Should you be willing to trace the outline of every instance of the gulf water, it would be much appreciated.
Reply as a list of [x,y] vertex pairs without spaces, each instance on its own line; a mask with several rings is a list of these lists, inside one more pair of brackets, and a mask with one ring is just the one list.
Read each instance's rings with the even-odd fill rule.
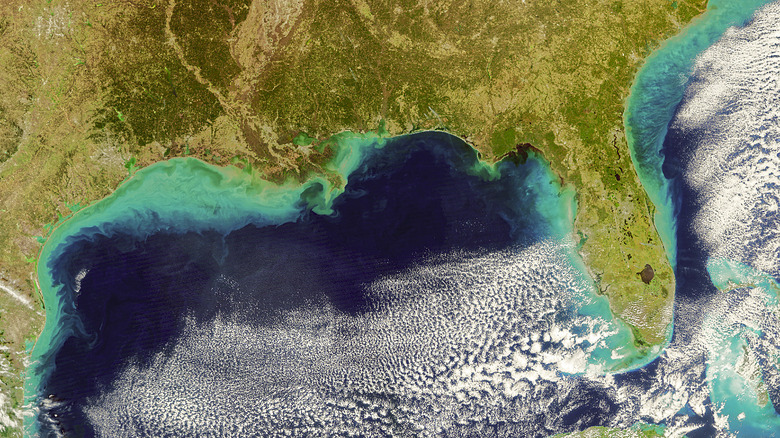
[[705,15],[651,57],[637,79],[627,106],[626,123],[629,128],[632,155],[643,184],[658,208],[657,219],[668,243],[675,251],[676,276],[675,337],[658,364],[661,369],[673,360],[697,371],[683,379],[699,379],[704,383],[679,385],[681,412],[702,423],[698,426],[691,424],[688,436],[712,436],[718,434],[746,436],[780,436],[780,373],[780,315],[777,304],[778,282],[780,278],[780,219],[777,208],[780,198],[779,128],[777,114],[780,92],[774,79],[780,72],[776,51],[780,46],[780,6],[773,2],[730,2],[711,2]]
[[[611,315],[606,299],[597,295],[572,242],[572,222],[577,209],[572,189],[561,185],[546,161],[531,151],[521,151],[491,166],[479,160],[477,152],[458,138],[438,131],[391,138],[345,134],[335,138],[336,157],[331,164],[343,181],[315,178],[303,184],[273,185],[236,169],[219,169],[192,159],[173,160],[141,170],[112,196],[84,210],[58,228],[46,244],[40,266],[48,314],[46,329],[36,345],[29,391],[37,413],[31,428],[42,434],[63,432],[88,435],[147,434],[158,436],[268,434],[282,429],[296,433],[437,434],[446,431],[492,430],[537,435],[582,428],[609,420],[605,412],[549,397],[563,386],[594,394],[583,377],[614,372],[648,360],[647,353],[634,348],[631,329]],[[555,416],[540,406],[558,404]]]
[[710,2],[709,12],[654,54],[638,76],[627,104],[626,123],[634,165],[656,208],[656,223],[677,275],[674,336],[664,351],[652,356],[633,347],[630,330],[611,315],[606,300],[596,295],[570,236],[576,204],[572,188],[562,187],[543,159],[531,153],[488,166],[464,141],[437,131],[392,138],[344,133],[331,140],[336,155],[329,168],[337,176],[277,185],[235,168],[216,168],[192,159],[176,159],[141,170],[108,198],[76,214],[56,230],[43,248],[39,268],[47,315],[46,326],[35,347],[26,389],[34,415],[29,418],[28,434],[196,436],[268,435],[283,430],[293,434],[544,436],[600,425],[627,428],[656,427],[670,435],[778,436],[778,278],[776,122],[772,112],[778,97],[769,78],[778,73],[769,49],[777,46],[773,27],[780,14],[773,5],[751,18],[763,2]]

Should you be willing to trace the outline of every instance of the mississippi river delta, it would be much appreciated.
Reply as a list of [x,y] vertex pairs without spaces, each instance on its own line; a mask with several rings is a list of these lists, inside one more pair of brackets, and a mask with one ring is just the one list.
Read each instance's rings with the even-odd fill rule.
[[[728,26],[743,23],[762,2],[710,2],[710,9],[678,37],[657,48],[703,12],[705,1],[479,2],[400,3],[394,7],[371,1],[248,2],[222,1],[161,2],[150,0],[133,3],[76,1],[41,4],[18,2],[4,6],[0,53],[8,69],[1,73],[3,142],[0,146],[0,198],[3,202],[0,235],[3,286],[15,293],[2,296],[4,367],[14,371],[2,377],[3,394],[10,394],[9,425],[21,419],[21,383],[19,377],[32,342],[42,331],[32,357],[43,357],[60,321],[63,295],[52,288],[46,263],[51,252],[77,222],[107,208],[119,184],[140,167],[146,176],[173,165],[155,163],[176,157],[192,157],[223,168],[205,173],[229,181],[242,181],[237,189],[259,199],[238,201],[233,214],[240,215],[270,204],[282,207],[270,216],[286,217],[305,188],[317,183],[325,191],[311,199],[313,211],[325,214],[355,162],[338,155],[356,149],[349,142],[383,142],[400,135],[438,129],[458,136],[479,153],[478,165],[490,170],[501,159],[540,162],[555,174],[552,183],[565,203],[551,203],[545,221],[572,233],[581,267],[609,301],[610,311],[629,326],[635,355],[649,360],[672,335],[675,250],[674,212],[661,173],[657,152],[683,89],[669,79],[689,70],[693,57],[711,44]],[[33,372],[28,380],[28,395],[34,397],[38,383]],[[127,193],[142,177],[128,180],[117,190]],[[89,223],[108,223],[116,218],[97,215]],[[652,280],[642,282],[648,264],[655,272]],[[194,203],[210,196],[190,192]],[[187,222],[165,225],[187,230]],[[64,220],[80,210],[80,220]]]

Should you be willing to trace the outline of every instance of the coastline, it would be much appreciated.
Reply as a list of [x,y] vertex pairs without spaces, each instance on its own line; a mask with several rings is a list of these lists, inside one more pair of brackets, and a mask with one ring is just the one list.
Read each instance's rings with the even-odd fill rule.
[[[573,186],[563,183],[544,156],[531,149],[518,156],[490,163],[480,159],[476,150],[463,139],[443,131],[425,131],[393,137],[375,133],[359,134],[344,132],[334,135],[319,146],[335,148],[333,158],[325,167],[328,172],[302,182],[292,181],[279,185],[263,180],[250,169],[244,170],[231,166],[217,167],[194,158],[178,158],[158,163],[140,170],[126,181],[110,196],[79,211],[55,229],[42,249],[38,265],[38,271],[47,312],[47,322],[33,350],[31,375],[25,383],[26,401],[31,404],[48,401],[38,391],[50,372],[46,365],[70,333],[80,331],[79,320],[68,297],[79,286],[65,285],[51,277],[51,268],[62,250],[75,242],[89,240],[93,236],[124,232],[143,238],[157,232],[215,231],[224,234],[250,224],[261,226],[295,221],[307,207],[319,214],[330,215],[332,203],[343,191],[349,175],[361,165],[368,155],[392,142],[424,133],[436,133],[450,137],[474,153],[475,160],[466,172],[489,182],[502,176],[501,166],[511,166],[515,157],[533,162],[538,170],[532,184],[559,201],[552,203],[539,202],[533,207],[548,222],[553,236],[573,238],[573,228],[577,210],[577,198]],[[641,367],[655,359],[661,348],[643,349],[629,342],[620,346],[621,354],[619,358],[596,357],[590,359],[604,364],[600,371],[609,374],[620,373]],[[625,323],[611,311],[606,297],[597,295],[594,290],[593,296],[583,303],[582,313],[610,318],[620,326]],[[571,263],[585,278],[589,278],[586,265],[573,247],[568,250]],[[619,339],[630,340],[630,326],[625,325],[626,333]],[[32,416],[34,423],[25,425],[28,431],[37,426],[37,416]],[[182,193],[189,200],[181,203]]]
[[[671,208],[671,214],[664,216],[658,207],[663,203],[656,203],[654,200],[653,203],[655,206],[655,210],[651,205],[649,210],[654,211],[656,216],[655,223],[650,226],[655,228],[658,232],[664,240],[664,248],[668,251],[666,252],[672,254],[673,258],[669,258],[670,261],[674,260],[677,256],[675,248],[676,248],[675,227],[676,227],[675,223],[674,214],[674,207],[673,202],[669,199],[667,199],[667,206]],[[669,333],[665,344],[662,342],[657,344],[662,346],[667,345],[672,336],[673,331],[674,327],[674,324],[670,324],[667,326]],[[36,262],[36,265],[30,264],[31,270],[37,270],[36,275],[34,280],[33,278],[33,283],[37,283],[38,273],[43,271],[38,267]],[[644,187],[637,193],[641,193],[643,189],[650,195],[650,190],[646,189],[650,185],[644,184],[646,179],[642,178],[641,185]],[[115,190],[117,190],[116,182],[121,180],[126,173],[124,174],[120,174],[118,178],[112,183],[111,187]],[[30,255],[33,255],[38,252],[43,250],[41,246],[40,248],[36,245],[32,251],[31,249]],[[636,172],[638,173],[640,172],[640,168],[634,159],[633,154],[631,156]],[[663,199],[662,191],[663,193],[663,187],[658,187],[658,193],[656,193],[659,199]],[[316,196],[312,200],[313,203],[315,199],[319,199],[320,192],[317,190],[313,190],[312,193]],[[328,184],[334,184],[335,179],[331,178],[327,180],[329,181],[324,181],[325,186],[328,186]],[[667,244],[667,239],[664,239],[664,235],[672,236],[669,238],[675,241],[671,244]],[[576,212],[576,201],[579,199],[573,196],[572,201],[573,207]],[[658,145],[659,149],[663,141],[663,137],[665,137],[665,130],[661,135],[660,142]],[[327,208],[327,200],[322,199],[323,204],[323,208]],[[621,81],[621,85],[625,88],[627,84],[627,81]],[[179,90],[179,95],[184,96],[188,94],[180,90]],[[654,215],[645,211],[645,215],[649,217]],[[423,131],[414,131],[416,132],[409,133],[409,135],[418,133]],[[123,170],[120,162],[119,170],[123,172]],[[669,220],[665,222],[663,220],[666,216]],[[635,65],[631,70],[638,70]],[[659,253],[663,253],[663,249],[658,248],[660,249]],[[37,292],[41,293],[40,286]],[[123,185],[129,181],[125,181],[121,184]],[[346,161],[341,161],[347,166]],[[333,171],[336,172],[336,169],[328,169]],[[528,141],[536,141],[535,139],[531,139]],[[576,217],[574,213],[572,213],[571,216]],[[47,309],[44,310],[48,313],[50,311]],[[131,116],[129,120],[134,120]],[[563,162],[559,160],[555,160],[561,163]],[[95,203],[101,202],[103,201],[95,201]],[[662,228],[666,229],[666,231],[663,231]],[[26,388],[27,383],[25,381],[25,386]],[[622,152],[618,152],[619,156]],[[649,178],[653,178],[651,174]],[[90,198],[85,198],[89,201]],[[673,262],[672,266],[676,265]],[[40,325],[37,329],[40,330]],[[630,169],[627,169],[629,172],[630,174]],[[40,189],[35,189],[38,190],[40,193]],[[724,1],[719,3],[725,3]],[[439,108],[434,106],[438,110]],[[357,124],[352,126],[358,126]],[[628,135],[627,131],[625,135]],[[623,155],[625,159],[625,154],[623,154]],[[13,227],[7,227],[10,229]],[[53,310],[57,312],[57,309]],[[699,9],[698,6],[697,4],[697,9]],[[487,167],[489,170],[490,166]],[[629,94],[629,99],[631,96]],[[128,112],[123,109],[123,111]],[[540,143],[536,145],[541,145]],[[331,193],[336,193],[335,191]],[[644,205],[644,200],[642,202]],[[649,228],[644,226],[643,226],[645,228]],[[625,93],[622,94],[625,96]],[[27,392],[25,388],[25,392]],[[660,165],[659,170],[660,172]]]
[[682,98],[696,58],[720,38],[729,27],[745,25],[760,7],[773,2],[770,0],[711,0],[707,6],[707,11],[693,20],[678,34],[667,40],[645,60],[644,64],[636,74],[625,103],[624,124],[631,159],[642,186],[655,207],[654,224],[662,240],[671,266],[676,270],[677,241],[676,236],[676,212],[669,182],[663,175],[662,167],[664,160],[662,149],[668,126]]
[[[260,226],[294,221],[301,213],[304,206],[299,204],[306,190],[306,201],[315,213],[328,214],[330,204],[343,190],[344,186],[334,186],[327,178],[313,177],[302,184],[292,181],[279,185],[261,179],[258,175],[232,166],[218,167],[194,158],[173,158],[142,169],[126,180],[110,195],[77,212],[54,229],[41,249],[36,268],[46,312],[45,324],[32,349],[28,373],[24,384],[25,404],[34,411],[41,383],[46,380],[50,372],[46,365],[71,332],[80,330],[78,317],[73,313],[73,302],[66,296],[72,291],[50,275],[50,267],[62,251],[75,242],[90,239],[97,234],[108,235],[123,232],[132,234],[142,238],[161,231],[172,230],[200,232],[213,231],[224,233],[252,224]],[[376,134],[341,133],[339,141],[350,144],[350,150],[360,157],[365,149],[384,147],[384,140]],[[350,173],[358,163],[347,156],[332,162]],[[36,423],[34,415],[25,417],[26,434],[33,434]],[[192,202],[180,203],[182,196],[186,196]]]
[[[213,231],[224,234],[251,224],[258,226],[280,224],[297,220],[307,208],[320,215],[331,215],[333,201],[343,192],[348,178],[370,154],[388,144],[420,133],[391,137],[378,133],[362,134],[343,132],[326,139],[320,146],[334,148],[333,158],[325,167],[326,175],[317,175],[303,182],[289,181],[280,185],[266,181],[250,169],[242,170],[233,166],[217,167],[194,158],[178,158],[156,163],[140,170],[127,179],[109,196],[79,211],[52,230],[40,253],[37,266],[38,276],[46,311],[46,323],[32,350],[31,363],[25,385],[25,402],[34,414],[27,417],[25,428],[29,434],[34,434],[37,423],[37,404],[50,402],[39,390],[52,371],[52,358],[71,333],[84,333],[74,306],[72,295],[78,291],[78,279],[54,278],[56,261],[71,245],[92,240],[95,236],[127,233],[142,239],[158,232],[198,232]],[[576,211],[576,198],[573,186],[560,184],[560,180],[542,155],[530,150],[528,159],[534,161],[534,180],[528,181],[540,190],[540,196],[556,200],[552,203],[540,202],[534,206],[548,224],[551,235],[559,239],[570,236]],[[486,181],[496,180],[502,175],[501,166],[511,166],[510,159],[491,163],[481,160],[477,151],[464,140],[449,133],[438,131],[428,131],[446,136],[472,151],[476,160],[465,171]],[[605,297],[596,298],[605,301],[603,308],[609,309]]]

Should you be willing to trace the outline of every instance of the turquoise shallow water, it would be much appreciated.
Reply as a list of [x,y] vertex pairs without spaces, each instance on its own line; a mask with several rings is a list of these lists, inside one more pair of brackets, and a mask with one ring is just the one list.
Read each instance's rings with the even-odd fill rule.
[[744,25],[757,9],[771,1],[767,0],[713,0],[708,3],[708,9],[703,15],[697,18],[678,35],[664,42],[662,46],[650,55],[634,80],[624,115],[624,124],[633,163],[642,184],[656,208],[655,225],[663,241],[672,266],[676,266],[676,229],[675,208],[670,186],[662,171],[664,157],[661,151],[671,121],[685,91],[696,57],[718,40],[729,27]]
[[[356,238],[350,234],[363,225],[353,218],[386,207],[394,198],[346,208],[373,193],[380,195],[402,188],[412,214],[406,214],[404,203],[391,213],[370,220],[388,220],[388,229],[405,237],[408,220],[424,228],[427,216],[453,227],[460,210],[451,210],[453,222],[424,206],[441,195],[445,206],[462,205],[466,213],[475,211],[473,206],[486,201],[485,210],[462,223],[468,230],[481,215],[496,217],[489,228],[508,226],[511,239],[501,245],[540,247],[540,241],[550,241],[560,257],[555,272],[539,272],[533,283],[508,283],[509,287],[549,293],[532,306],[541,316],[549,315],[555,305],[561,313],[535,341],[538,355],[549,349],[548,360],[537,365],[559,363],[559,371],[546,371],[548,376],[602,373],[638,366],[651,358],[634,348],[630,329],[611,315],[606,298],[597,296],[570,238],[577,204],[571,187],[562,187],[546,161],[533,153],[515,163],[508,159],[492,166],[477,159],[476,151],[457,138],[443,133],[431,132],[393,138],[343,133],[329,140],[337,152],[329,166],[331,177],[315,177],[303,183],[271,184],[252,173],[233,168],[218,168],[193,159],[175,159],[142,169],[107,198],[79,212],[55,229],[43,248],[38,268],[47,312],[47,323],[32,353],[33,362],[26,384],[28,401],[46,411],[60,405],[48,402],[43,388],[53,387],[49,379],[57,369],[54,358],[76,339],[85,339],[87,351],[92,344],[106,348],[100,334],[88,329],[76,303],[81,293],[81,280],[94,284],[93,275],[74,267],[82,257],[74,255],[94,246],[119,245],[120,250],[154,241],[165,235],[191,233],[227,236],[248,226],[263,231],[286,225],[305,233],[308,222],[316,229],[331,229],[333,222],[346,221],[344,237],[362,250],[373,237]],[[546,257],[533,252],[514,263],[533,265]],[[553,294],[553,277],[565,273],[560,297]],[[440,230],[414,231],[417,240],[437,235]],[[417,181],[408,187],[398,187],[407,180],[396,178],[409,171],[408,181]],[[426,160],[408,160],[421,150],[427,150]],[[388,248],[393,258],[403,242],[399,239],[395,248]],[[382,182],[386,171],[393,175],[392,184]],[[543,369],[528,371],[529,378],[535,379]],[[453,184],[467,185],[452,195]],[[456,235],[470,239],[477,234],[465,232]],[[33,419],[28,430],[35,431],[39,424]],[[415,216],[415,208],[422,208],[423,216]],[[85,307],[98,300],[89,300],[80,304]],[[58,386],[64,387],[61,369]],[[426,180],[425,172],[436,174]],[[498,331],[499,338],[509,334]]]
[[[70,335],[84,332],[73,306],[72,288],[62,287],[74,280],[57,278],[49,265],[75,242],[93,240],[100,236],[130,234],[141,240],[160,232],[214,231],[224,234],[251,224],[259,226],[289,222],[297,219],[306,206],[321,214],[328,214],[333,200],[343,189],[343,183],[335,187],[325,178],[314,178],[303,184],[291,182],[281,185],[272,184],[251,173],[231,166],[219,168],[191,158],[161,162],[140,170],[108,197],[79,211],[52,232],[42,249],[38,263],[39,280],[46,311],[46,323],[31,353],[31,365],[25,381],[25,390],[28,403],[34,403],[41,385],[52,371],[54,355]],[[386,141],[378,136],[343,133],[333,139],[344,145],[332,166],[347,175],[357,166],[366,150],[383,147]],[[28,424],[28,433],[35,435],[37,424],[33,421]]]
[[770,347],[762,349],[766,356],[762,361],[750,356],[751,344],[760,345],[761,339],[767,336],[778,336],[776,332],[767,332],[761,323],[762,319],[780,318],[780,286],[774,278],[751,267],[725,259],[710,259],[707,265],[707,270],[714,285],[725,294],[739,295],[734,297],[729,314],[740,313],[739,305],[748,302],[754,304],[740,315],[734,317],[730,324],[723,324],[722,315],[714,315],[705,321],[705,328],[713,333],[710,344],[711,351],[707,365],[707,379],[713,402],[722,407],[721,414],[730,418],[730,430],[745,436],[770,436],[780,431],[780,418],[766,392],[778,389],[771,386],[777,383],[761,377],[763,368],[776,371],[780,363],[780,353]]
[[[633,160],[641,181],[657,209],[656,224],[678,277],[675,329],[681,332],[670,346],[670,351],[703,351],[691,354],[690,369],[697,364],[696,356],[700,353],[704,364],[706,392],[714,412],[695,436],[710,436],[717,430],[748,436],[776,436],[780,431],[780,418],[776,412],[779,357],[776,352],[778,339],[777,279],[740,261],[774,246],[771,234],[756,231],[763,241],[740,236],[741,225],[753,231],[774,228],[772,215],[762,214],[763,206],[753,206],[736,192],[725,199],[709,191],[709,187],[742,187],[733,179],[743,171],[763,182],[759,171],[742,170],[768,150],[758,142],[755,152],[724,154],[734,147],[733,137],[760,139],[769,122],[752,132],[745,132],[750,125],[728,109],[746,108],[747,117],[760,120],[763,107],[757,103],[776,99],[762,79],[774,73],[760,70],[772,65],[753,62],[772,51],[764,47],[750,55],[739,52],[757,39],[773,44],[772,38],[764,35],[767,30],[734,29],[733,38],[716,53],[733,53],[734,58],[711,56],[704,65],[696,65],[696,58],[719,42],[725,31],[731,27],[750,26],[755,12],[771,1],[711,1],[707,12],[679,35],[669,40],[649,58],[637,77],[625,113],[625,123]],[[732,68],[747,76],[751,67],[731,62],[753,63],[752,79],[735,87],[727,72]],[[776,185],[772,180],[763,185],[753,181],[748,191],[762,191],[766,199],[774,198]],[[733,206],[743,206],[750,216],[735,216]],[[772,28],[772,15],[758,29]],[[688,105],[682,118],[676,113],[684,105]],[[685,408],[701,413],[694,403]],[[718,162],[724,157],[731,157],[727,164]]]
[[[53,357],[70,335],[87,336],[72,299],[79,291],[78,279],[53,271],[51,264],[75,245],[99,241],[104,236],[128,235],[142,242],[160,233],[209,232],[225,235],[251,224],[258,228],[296,223],[307,210],[322,216],[336,214],[334,203],[344,191],[347,181],[370,158],[386,152],[389,143],[401,140],[372,135],[342,133],[331,139],[338,152],[329,166],[336,178],[314,178],[304,183],[271,184],[251,173],[232,168],[217,168],[193,159],[177,159],[144,168],[109,197],[77,213],[53,232],[43,249],[38,267],[47,314],[47,323],[32,353],[34,362],[26,383],[27,399],[34,404],[47,395],[39,392],[53,371]],[[709,12],[679,36],[657,51],[639,74],[628,102],[625,121],[635,167],[657,210],[656,223],[672,263],[676,266],[677,235],[674,198],[661,170],[664,157],[659,154],[670,121],[686,87],[686,76],[696,54],[710,46],[729,25],[743,23],[762,2],[711,2]],[[664,377],[642,370],[615,377],[602,375],[607,371],[643,366],[654,357],[643,356],[630,346],[630,330],[612,319],[606,300],[586,291],[580,294],[578,312],[597,321],[600,330],[612,333],[606,338],[593,338],[601,346],[565,365],[570,375],[545,374],[542,368],[511,376],[518,381],[525,379],[542,388],[578,388],[588,402],[548,393],[539,400],[554,400],[560,408],[575,407],[566,418],[586,418],[594,424],[634,425],[640,408],[645,405],[645,389],[656,384],[651,379]],[[771,404],[748,406],[739,398],[753,390],[756,382],[728,368],[745,349],[747,332],[758,333],[750,328],[722,327],[715,316],[707,327],[708,333],[718,333],[724,341],[713,345],[713,360],[708,361],[708,384],[714,401],[734,417],[744,415],[743,432],[752,434],[777,427]],[[534,205],[520,204],[511,216],[533,215],[541,235],[564,240],[570,233],[576,206],[572,190],[558,185],[546,162],[531,154],[523,185],[514,188],[520,196],[524,190]],[[492,166],[481,161],[456,160],[453,168],[484,181],[498,181],[512,172],[511,167]],[[709,271],[716,286],[723,287],[725,278],[744,283],[749,276],[732,264],[716,262]],[[577,271],[571,287],[584,291],[589,283],[582,263],[571,248],[563,252]],[[770,293],[756,293],[757,300],[777,306]],[[552,338],[565,342],[571,339],[552,330]],[[762,280],[759,290],[773,291],[771,283]],[[27,433],[39,427],[32,418]],[[671,421],[669,416],[657,421]],[[549,355],[545,360],[558,360]]]

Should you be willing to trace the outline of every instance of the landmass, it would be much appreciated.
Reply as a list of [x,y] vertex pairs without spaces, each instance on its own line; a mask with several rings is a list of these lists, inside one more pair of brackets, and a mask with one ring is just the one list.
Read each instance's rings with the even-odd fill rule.
[[553,438],[635,438],[649,438],[664,437],[665,435],[662,428],[641,424],[629,429],[625,430],[603,427],[592,427],[580,432],[568,434],[555,435]]
[[[519,1],[459,0],[446,1],[300,0],[195,0],[15,1],[0,5],[0,129],[0,395],[0,434],[20,435],[22,384],[28,349],[44,323],[34,268],[40,247],[51,227],[78,209],[108,195],[138,168],[173,157],[192,156],[213,164],[250,167],[276,182],[326,172],[322,165],[329,157],[328,138],[341,131],[380,131],[387,136],[437,128],[462,137],[481,152],[483,160],[494,161],[513,150],[532,147],[541,151],[557,174],[578,193],[576,225],[581,254],[600,291],[608,297],[613,312],[633,327],[637,344],[649,347],[662,344],[670,331],[675,278],[651,219],[654,211],[632,167],[623,129],[623,104],[635,73],[652,50],[703,11],[707,0],[683,1],[653,0]],[[653,278],[641,274],[647,265],[652,266]]]

